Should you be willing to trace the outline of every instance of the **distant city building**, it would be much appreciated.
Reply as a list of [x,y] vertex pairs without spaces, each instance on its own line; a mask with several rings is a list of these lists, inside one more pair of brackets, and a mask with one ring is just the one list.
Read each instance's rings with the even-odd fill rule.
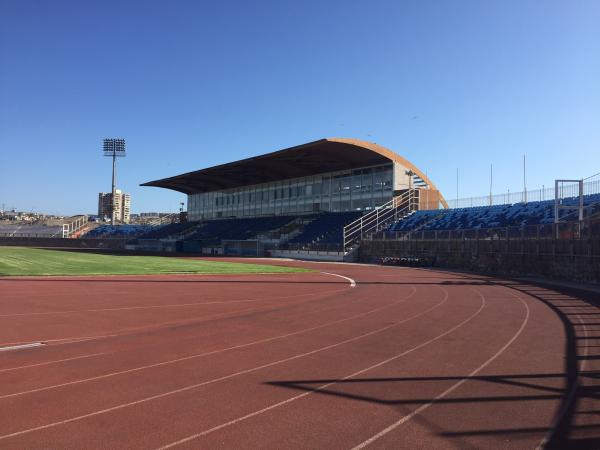
[[[130,221],[130,216],[131,198],[130,194],[123,193],[122,191],[117,189],[114,204],[114,222],[129,223]],[[106,218],[110,219],[112,210],[112,193],[99,193],[98,200],[98,216],[103,219]]]
[[147,218],[156,218],[170,215],[173,213],[169,212],[140,212],[138,217]]

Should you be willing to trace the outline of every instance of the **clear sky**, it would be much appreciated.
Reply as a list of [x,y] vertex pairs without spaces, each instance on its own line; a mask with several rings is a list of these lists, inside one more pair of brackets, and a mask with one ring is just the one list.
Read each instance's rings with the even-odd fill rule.
[[118,187],[132,194],[132,211],[176,211],[184,195],[159,188],[139,187],[140,183],[299,144],[325,137],[352,137],[378,142],[402,155],[424,170],[449,199],[456,196],[456,172],[459,168],[459,196],[484,195],[489,191],[489,165],[494,164],[494,192],[522,190],[522,155],[527,154],[529,190],[551,184],[555,178],[581,178],[600,170],[600,0],[400,1],[355,0],[283,1],[64,1],[0,0],[0,203],[9,208],[67,214],[96,212],[98,192],[110,190],[111,164],[100,152],[103,137],[124,137],[129,155],[118,163]]

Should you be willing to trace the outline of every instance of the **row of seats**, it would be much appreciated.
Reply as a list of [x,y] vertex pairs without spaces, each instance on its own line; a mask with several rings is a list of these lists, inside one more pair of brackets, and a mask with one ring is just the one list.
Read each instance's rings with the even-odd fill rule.
[[293,220],[294,216],[272,216],[270,217],[244,218],[213,220],[205,222],[199,226],[197,230],[190,235],[186,237],[186,240],[197,240],[207,242],[217,242],[223,240],[245,240],[281,227]]
[[[474,229],[487,228],[547,224],[554,223],[554,200],[536,202],[520,203],[509,205],[498,205],[486,207],[478,207],[441,210],[429,210],[417,211],[404,219],[390,226],[389,231],[434,230]],[[588,213],[600,212],[600,194],[584,196],[584,203]],[[576,218],[576,214],[571,210],[561,210],[561,219]],[[579,198],[569,198],[562,201],[564,206],[574,206],[578,204]]]
[[33,225],[25,223],[25,224],[19,223],[21,224],[0,224],[0,235],[8,235],[17,237],[22,236],[34,236],[57,237],[62,237],[63,228],[62,225],[56,226],[50,226],[34,224]]
[[310,244],[318,240],[318,244],[342,244],[343,240],[343,227],[354,220],[360,217],[362,213],[359,211],[352,211],[350,212],[328,213],[323,213],[316,216],[311,222],[306,225],[301,233],[288,241],[289,244],[294,244],[303,245]]
[[140,239],[164,239],[169,237],[169,236],[182,234],[191,229],[199,225],[199,222],[184,222],[180,223],[173,223],[155,227],[151,230],[137,237]]
[[[193,222],[178,224],[173,224],[156,227],[136,237],[140,239],[160,239],[179,234],[195,228],[193,232],[185,237],[185,241],[201,241],[205,244],[217,244],[224,240],[246,240],[271,231],[279,229],[297,218],[296,216],[272,216],[268,217],[219,219],[202,222]],[[361,212],[343,212],[341,213],[324,213],[303,217],[310,221],[299,234],[288,242],[292,244],[303,245],[311,244],[316,241],[320,244],[330,245],[335,244],[341,244],[343,240],[343,227],[347,224],[360,217]]]
[[81,237],[90,238],[132,237],[136,237],[140,235],[151,231],[156,228],[156,226],[146,225],[102,225],[91,230]]

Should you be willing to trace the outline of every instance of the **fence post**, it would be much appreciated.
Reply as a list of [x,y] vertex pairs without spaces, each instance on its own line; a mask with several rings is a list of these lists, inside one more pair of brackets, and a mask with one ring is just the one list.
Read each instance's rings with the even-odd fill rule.
[[525,226],[522,226],[521,231],[521,254],[524,254],[525,252]]
[[571,229],[570,235],[569,248],[569,253],[572,258],[574,254],[574,249],[575,227],[576,223],[571,223],[570,229]]
[[587,221],[588,223],[586,228],[588,241],[588,246],[587,244],[589,262],[591,262],[592,256],[593,255],[592,246],[593,242],[592,237],[592,227],[591,229],[592,224],[592,220],[588,217]]

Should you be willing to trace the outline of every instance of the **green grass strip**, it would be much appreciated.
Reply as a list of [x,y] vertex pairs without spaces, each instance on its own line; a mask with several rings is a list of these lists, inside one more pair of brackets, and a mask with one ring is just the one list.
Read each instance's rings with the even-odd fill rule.
[[0,247],[0,276],[85,275],[135,275],[158,274],[241,274],[264,273],[287,273],[310,272],[306,269],[268,265],[196,260],[171,257],[149,256],[133,256],[113,254],[105,254],[80,251],[70,251],[17,247]]

